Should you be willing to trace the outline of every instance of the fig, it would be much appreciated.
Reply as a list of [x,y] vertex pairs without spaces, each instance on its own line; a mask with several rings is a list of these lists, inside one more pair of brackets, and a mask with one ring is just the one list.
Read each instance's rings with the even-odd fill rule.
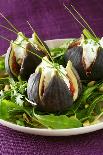
[[24,80],[28,80],[28,79],[30,75],[31,74],[35,72],[36,67],[40,64],[42,57],[47,56],[49,57],[49,53],[50,53],[48,48],[46,44],[42,41],[40,39],[35,33],[33,34],[31,39],[25,39],[25,36],[20,32],[19,31],[17,39],[15,41],[11,41],[10,47],[8,49],[5,58],[5,66],[7,71],[10,76],[14,78],[18,78],[18,76],[21,76],[21,79]]
[[82,88],[81,84],[80,79],[77,72],[76,71],[73,67],[71,62],[69,61],[66,68],[60,65],[61,66],[54,67],[50,61],[45,57],[44,59],[43,57],[42,63],[36,68],[35,73],[33,73],[30,77],[28,81],[27,90],[28,99],[30,100],[30,104],[32,102],[36,102],[37,106],[42,110],[48,112],[62,112],[68,109],[78,97],[80,95]]
[[83,80],[87,80],[91,81],[92,80],[96,81],[101,80],[103,79],[103,38],[100,40],[96,41],[92,39],[89,39],[82,37],[83,38],[79,40],[74,42],[70,45],[69,46],[67,51],[65,52],[64,57],[66,63],[67,63],[69,59],[73,64],[73,65],[76,69],[82,81]]

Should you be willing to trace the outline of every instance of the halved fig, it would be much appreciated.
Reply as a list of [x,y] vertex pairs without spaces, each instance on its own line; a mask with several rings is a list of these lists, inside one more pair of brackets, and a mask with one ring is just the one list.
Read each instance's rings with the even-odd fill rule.
[[77,73],[73,67],[71,62],[69,61],[67,65],[66,70],[63,66],[59,66],[59,70],[52,66],[51,62],[46,58],[43,58],[43,59],[42,63],[38,66],[35,72],[30,77],[28,81],[27,91],[28,99],[33,102],[36,102],[39,108],[44,111],[51,112],[62,112],[68,109],[78,97],[80,94],[82,88],[81,83],[79,77]]
[[[40,64],[42,57],[47,56],[49,57],[49,50],[47,46],[44,42],[40,40],[39,42],[37,41],[41,38],[37,38],[39,39],[35,41],[34,39],[35,39],[34,37],[30,39],[26,40],[24,35],[20,32],[19,32],[16,40],[11,42],[10,46],[7,51],[5,59],[5,65],[6,69],[10,76],[14,77],[12,78],[16,78],[20,75],[22,79],[23,80],[27,80],[32,73],[35,72],[36,67]],[[40,58],[41,56],[41,60]]]

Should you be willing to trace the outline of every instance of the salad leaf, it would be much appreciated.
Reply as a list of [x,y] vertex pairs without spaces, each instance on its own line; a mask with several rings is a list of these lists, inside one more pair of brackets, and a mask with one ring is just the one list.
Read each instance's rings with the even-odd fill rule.
[[62,129],[73,128],[77,128],[82,126],[82,123],[74,116],[70,117],[64,116],[66,115],[61,115],[57,116],[52,114],[48,115],[40,115],[34,114],[34,115],[38,120],[39,122],[48,128],[57,129]]
[[1,56],[0,57],[0,71],[6,70],[5,69],[5,57]]
[[8,75],[6,71],[5,70],[5,57],[4,56],[0,56],[0,78],[7,77]]
[[8,120],[9,118],[9,111],[12,110],[19,108],[21,108],[16,104],[14,103],[9,100],[2,100],[0,103],[0,119]]
[[97,104],[97,103],[102,102],[103,102],[103,95],[98,96],[100,97],[95,98],[92,102],[92,103],[89,108],[88,111],[88,115],[92,115],[90,114],[92,113],[94,109]]
[[64,66],[65,62],[64,61],[64,54],[68,48],[69,44],[73,42],[75,40],[73,39],[68,39],[65,41],[64,42],[61,46],[56,48],[52,48],[50,49],[51,55],[54,61],[55,62],[59,64]]

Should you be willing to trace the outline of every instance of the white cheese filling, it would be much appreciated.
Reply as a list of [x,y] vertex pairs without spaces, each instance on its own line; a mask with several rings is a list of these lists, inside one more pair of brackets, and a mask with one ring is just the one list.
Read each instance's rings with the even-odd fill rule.
[[[25,49],[28,42],[24,39],[22,35],[24,35],[20,32],[19,31],[17,39],[12,43],[13,49],[15,53],[16,59],[17,62],[20,63],[18,61],[23,59],[25,55],[25,50],[27,49]],[[18,44],[18,45],[17,46],[17,44]]]
[[87,70],[96,58],[97,56],[97,52],[100,45],[94,41],[90,39],[89,38],[86,44],[84,41],[82,45],[83,49],[83,56],[82,57],[85,63],[86,67]]
[[99,42],[101,47],[103,48],[103,36]]
[[[44,89],[46,89],[51,79],[55,74],[56,69],[51,65],[52,64],[47,63],[50,62],[48,59],[44,58],[45,60],[44,59],[40,65],[39,64],[39,69],[41,67],[43,69],[43,73],[45,78],[44,79]],[[68,78],[66,77],[67,73],[65,69],[61,64],[59,69],[61,72],[59,74],[62,78],[68,87],[69,90],[70,88],[70,83]],[[49,61],[47,62],[45,61]]]
[[23,38],[23,34],[24,33],[20,32],[19,31],[17,39],[12,43],[13,49],[15,52],[16,60],[18,64],[21,63],[20,59],[21,61],[24,57],[26,53],[25,54],[26,48],[26,46],[28,43],[29,42],[32,44],[38,49],[38,45],[34,42],[35,38],[34,39],[34,35],[33,33],[32,38],[29,38],[29,41],[25,40],[24,36]]
[[[68,87],[69,91],[70,89],[70,83],[69,78],[65,77],[67,76],[67,72],[63,66],[61,65],[60,64],[60,69],[63,79]],[[63,74],[62,75],[62,73],[63,73]]]

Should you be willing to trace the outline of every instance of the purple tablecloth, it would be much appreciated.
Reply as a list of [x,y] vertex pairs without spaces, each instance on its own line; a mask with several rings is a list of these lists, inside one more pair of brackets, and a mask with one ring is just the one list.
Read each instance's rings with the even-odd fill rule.
[[[0,11],[3,12],[6,17],[13,23],[14,23],[19,30],[24,32],[27,36],[31,36],[31,31],[29,27],[26,22],[28,20],[32,24],[34,28],[38,33],[44,40],[49,39],[60,38],[79,37],[81,33],[81,28],[77,22],[66,12],[63,6],[63,0],[0,0]],[[0,155],[17,155],[21,154],[26,155],[79,155],[103,155],[103,129],[92,133],[76,136],[66,137],[46,137],[30,135],[14,131],[0,125]],[[102,36],[103,32],[103,0],[73,0],[72,3],[77,9],[85,18],[89,22],[91,26],[94,30],[97,35]],[[8,46],[9,46],[8,42],[4,41],[5,40],[0,40],[0,53],[5,53]],[[10,32],[6,31],[2,28],[0,28],[0,34],[1,34],[11,39],[15,38],[16,36]],[[0,23],[7,25],[5,21],[0,17]],[[70,0],[67,1],[70,2]]]

